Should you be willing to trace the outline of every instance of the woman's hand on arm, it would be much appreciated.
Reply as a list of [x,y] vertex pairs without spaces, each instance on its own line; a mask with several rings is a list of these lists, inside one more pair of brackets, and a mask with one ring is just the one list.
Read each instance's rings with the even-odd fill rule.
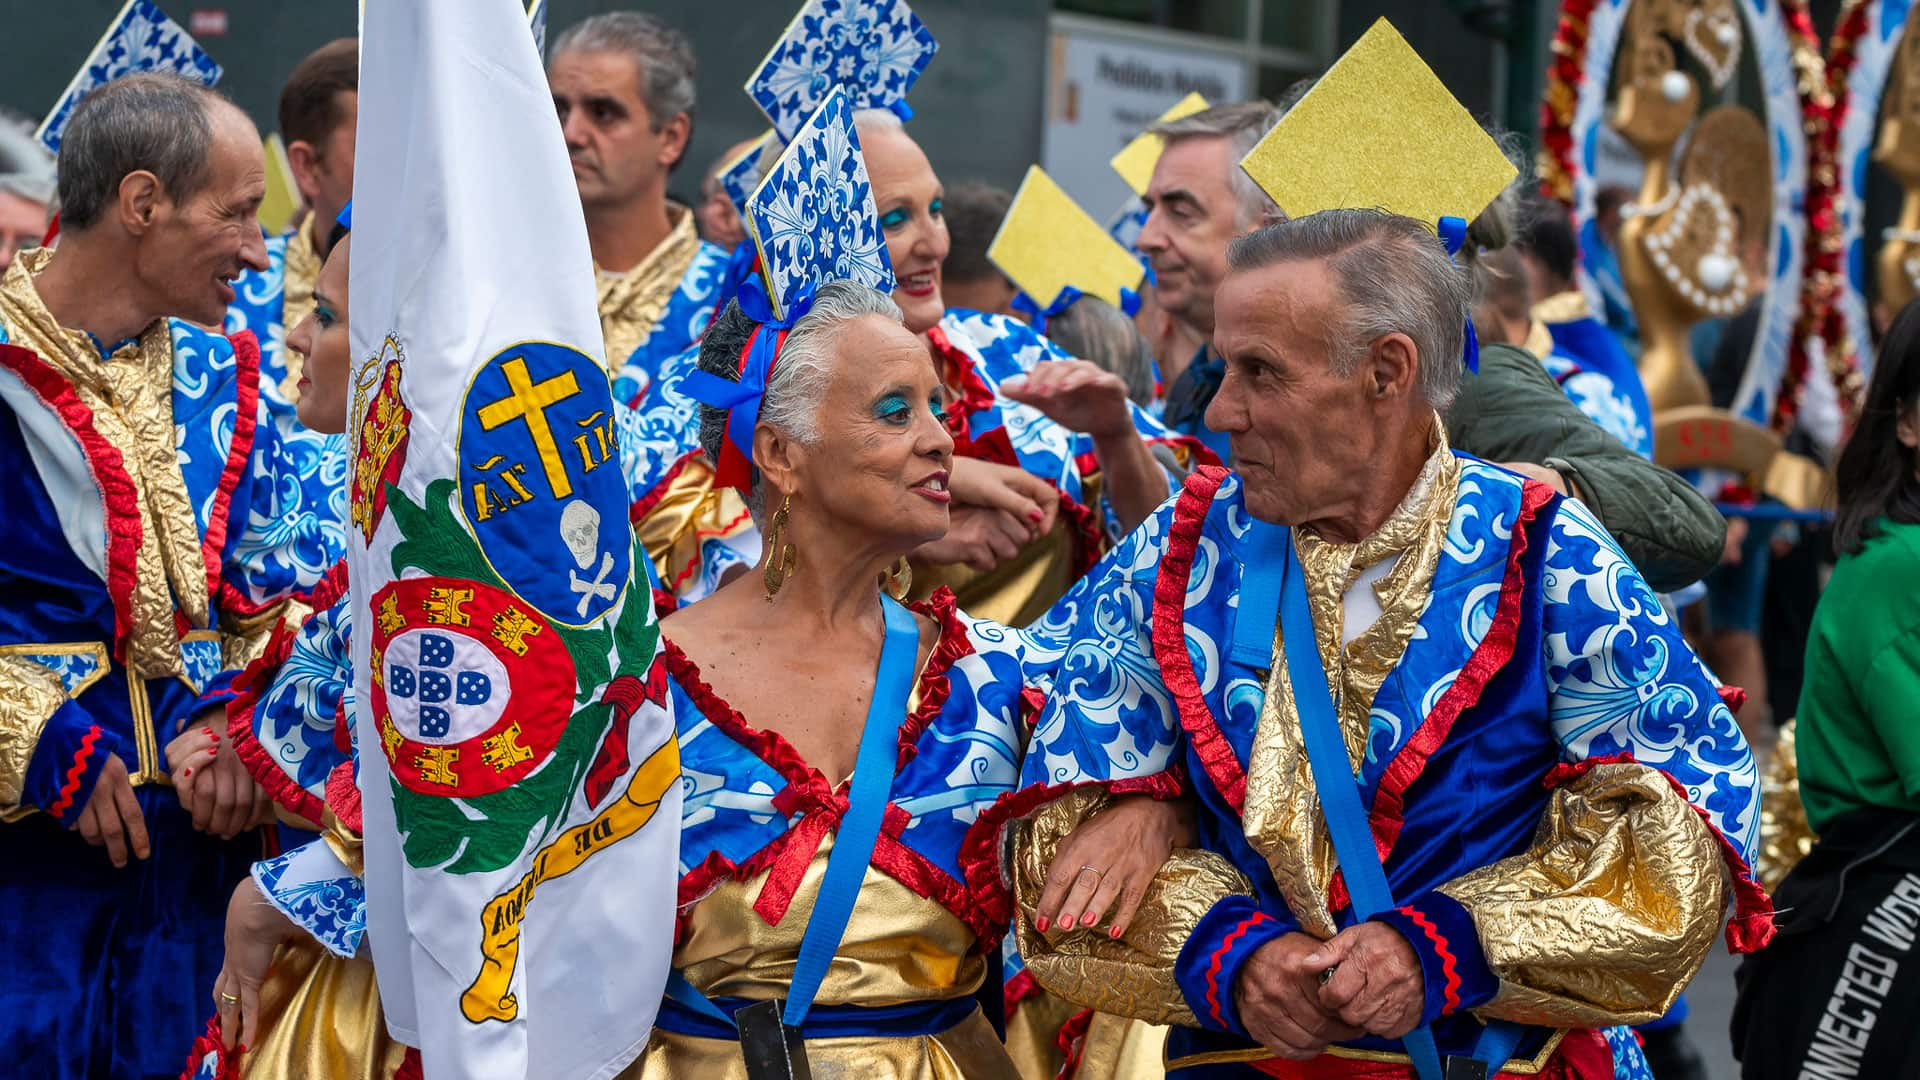
[[1121,796],[1079,826],[1060,844],[1035,909],[1035,928],[1040,931],[1096,926],[1111,910],[1109,937],[1120,938],[1132,919],[1149,885],[1176,846],[1191,846],[1195,838],[1192,807],[1184,801],[1159,801],[1143,795]]
[[1059,509],[1059,492],[1048,482],[1023,469],[977,459],[956,457],[951,468],[948,487],[957,508],[962,505],[1002,511],[1025,526],[1034,538],[1051,532]]

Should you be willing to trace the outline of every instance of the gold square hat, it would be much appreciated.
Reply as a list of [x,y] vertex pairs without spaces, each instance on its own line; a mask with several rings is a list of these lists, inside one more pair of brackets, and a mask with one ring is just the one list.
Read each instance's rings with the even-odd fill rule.
[[[1148,130],[1139,134],[1110,160],[1111,167],[1125,180],[1136,196],[1145,196],[1155,167],[1166,140]],[[1209,107],[1207,100],[1197,92],[1190,93],[1158,117],[1152,126],[1157,126],[1203,111]]]
[[1127,295],[1137,290],[1144,272],[1141,262],[1117,242],[1041,168],[1030,165],[988,250],[987,256],[1026,296],[1037,310],[1054,308],[1064,293],[1069,302],[1074,293],[1098,297],[1122,309],[1133,306]]
[[1471,221],[1514,180],[1518,170],[1396,29],[1382,17],[1366,32],[1244,158],[1240,166],[1290,218],[1330,209],[1376,208],[1433,224],[1448,216]]

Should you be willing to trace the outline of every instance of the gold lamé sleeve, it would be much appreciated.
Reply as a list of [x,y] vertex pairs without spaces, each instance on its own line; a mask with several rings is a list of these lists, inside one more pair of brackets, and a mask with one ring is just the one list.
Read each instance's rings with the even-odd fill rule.
[[1083,929],[1042,935],[1034,931],[1033,916],[1057,848],[1079,823],[1096,814],[1110,798],[1104,791],[1086,787],[1047,804],[1014,826],[1012,877],[1016,903],[1015,932],[1022,959],[1039,984],[1052,993],[1089,1009],[1153,1022],[1199,1026],[1174,978],[1175,960],[1203,915],[1218,901],[1235,893],[1251,895],[1249,882],[1223,858],[1205,851],[1177,848],[1149,887],[1125,935],[1117,942],[1098,930]]
[[54,672],[44,666],[19,657],[0,655],[0,814],[13,814],[20,811],[28,766],[47,722],[68,698],[61,680]]
[[220,636],[223,668],[238,672],[263,654],[276,627],[284,622],[290,630],[297,630],[313,612],[309,605],[293,598],[287,597],[268,605],[253,615],[222,612]]
[[339,820],[330,808],[325,812],[323,827],[320,831],[321,838],[346,868],[356,877],[364,877],[363,836]]
[[1529,851],[1466,874],[1440,888],[1470,912],[1489,966],[1501,982],[1495,998],[1477,1013],[1545,1027],[1590,1027],[1644,1023],[1664,1015],[1703,961],[1719,930],[1729,894],[1728,872],[1708,825],[1661,773],[1633,762],[1600,764],[1555,789]]
[[1795,722],[1790,719],[1780,730],[1762,781],[1761,822],[1761,843],[1754,867],[1756,880],[1770,893],[1776,890],[1790,871],[1811,849],[1815,840],[1800,795],[1797,770]]
[[704,536],[727,536],[751,523],[744,501],[734,489],[713,484],[714,471],[702,457],[685,462],[634,527],[666,590],[675,591],[675,585],[701,561],[700,544]]

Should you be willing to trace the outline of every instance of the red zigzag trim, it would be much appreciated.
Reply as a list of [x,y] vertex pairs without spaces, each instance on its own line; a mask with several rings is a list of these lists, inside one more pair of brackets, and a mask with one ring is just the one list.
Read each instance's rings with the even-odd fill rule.
[[1218,981],[1225,955],[1230,952],[1234,944],[1252,928],[1266,921],[1271,921],[1271,917],[1262,912],[1256,912],[1239,924],[1224,937],[1211,956],[1206,976],[1207,988],[1207,1000],[1212,1019],[1223,1028],[1227,1026],[1221,1010]]
[[59,795],[47,812],[58,820],[72,804],[73,798],[77,793],[88,762],[102,733],[99,725],[92,725],[82,738],[69,769]]
[[1443,1015],[1451,1014],[1460,1006],[1461,1000],[1458,993],[1461,983],[1457,968],[1457,961],[1446,938],[1441,934],[1437,926],[1425,915],[1412,907],[1402,906],[1398,910],[1418,926],[1432,943],[1441,960],[1445,979]]

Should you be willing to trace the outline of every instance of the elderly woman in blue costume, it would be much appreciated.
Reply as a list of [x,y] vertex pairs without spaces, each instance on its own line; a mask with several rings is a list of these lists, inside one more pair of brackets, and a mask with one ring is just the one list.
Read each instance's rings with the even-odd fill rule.
[[[810,1060],[902,1078],[1011,1076],[1015,1067],[973,997],[989,976],[1011,908],[996,841],[999,819],[1016,808],[1020,761],[1031,752],[1057,758],[1067,748],[1031,744],[1029,721],[1060,654],[1046,641],[964,613],[945,589],[903,608],[889,594],[906,594],[909,554],[948,530],[953,441],[943,421],[946,393],[892,300],[864,286],[838,280],[822,285],[764,369],[753,355],[757,326],[735,305],[710,328],[690,390],[721,401],[743,368],[764,376],[764,398],[733,394],[732,412],[702,406],[702,445],[723,478],[743,483],[767,541],[757,574],[742,575],[661,623],[686,780],[676,983],[639,1070],[644,1077],[744,1076],[741,1044],[755,1023],[754,1003],[785,999],[783,1020],[800,1028]],[[1116,827],[1088,845],[1085,861],[1107,870],[1117,888],[1142,884],[1178,834],[1175,811],[1147,797],[1172,790],[1166,776],[1143,776],[1117,788]],[[843,846],[852,870],[850,909],[830,906]],[[825,940],[832,969],[808,968],[808,940]],[[762,305],[749,282],[745,307]]]

